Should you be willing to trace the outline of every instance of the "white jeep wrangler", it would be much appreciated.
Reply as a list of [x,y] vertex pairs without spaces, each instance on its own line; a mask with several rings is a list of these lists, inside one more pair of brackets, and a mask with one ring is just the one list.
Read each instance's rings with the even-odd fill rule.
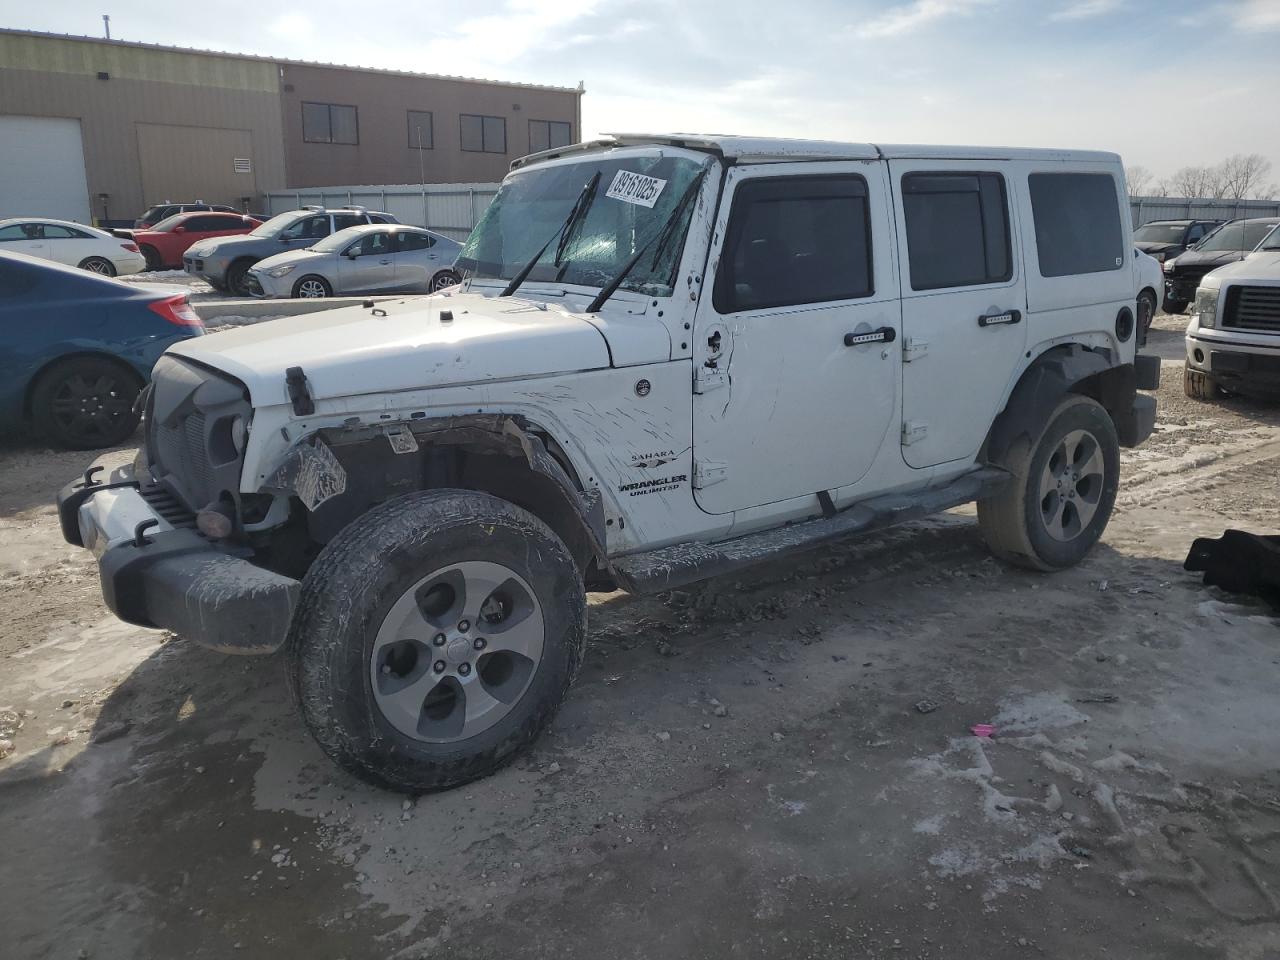
[[1114,154],[1033,150],[920,147],[682,136],[620,136],[518,160],[457,261],[468,281],[440,294],[285,319],[183,342],[158,362],[146,401],[145,448],[133,468],[69,484],[58,497],[65,537],[97,553],[106,601],[118,616],[233,653],[267,653],[286,645],[290,679],[307,726],[334,761],[369,781],[410,792],[449,787],[491,772],[539,734],[562,701],[583,657],[587,590],[661,591],[818,543],[978,501],[979,526],[997,556],[1043,571],[1077,563],[1104,531],[1118,490],[1119,447],[1140,444],[1153,429],[1156,358],[1135,356],[1135,284],[1122,164]]
[[1280,397],[1280,227],[1275,228],[1246,258],[1214,270],[1200,280],[1185,337],[1186,353],[1184,384],[1187,396],[1208,401],[1219,397],[1224,389],[1269,398]]

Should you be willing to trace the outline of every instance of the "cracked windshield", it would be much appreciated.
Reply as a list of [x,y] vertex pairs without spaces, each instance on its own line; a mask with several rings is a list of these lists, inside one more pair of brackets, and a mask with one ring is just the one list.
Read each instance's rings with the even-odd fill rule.
[[[606,160],[542,167],[513,176],[504,184],[460,254],[455,268],[474,277],[510,280],[547,244],[526,282],[547,281],[596,287],[606,285],[633,255],[660,234],[704,164],[681,156],[631,156]],[[687,203],[668,239],[654,242],[620,286],[655,297],[669,295],[694,204]],[[584,195],[584,188],[595,181],[592,189]]]

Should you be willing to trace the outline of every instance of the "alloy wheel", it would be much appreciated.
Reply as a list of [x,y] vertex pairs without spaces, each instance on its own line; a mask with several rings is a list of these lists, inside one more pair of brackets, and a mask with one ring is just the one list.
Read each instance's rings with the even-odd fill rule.
[[77,373],[65,378],[52,395],[51,405],[52,417],[71,439],[82,442],[101,441],[114,435],[120,420],[131,414],[132,399],[117,378],[105,375],[91,377]]
[[1089,525],[1098,509],[1104,487],[1105,463],[1101,447],[1096,437],[1087,430],[1075,430],[1065,435],[1043,468],[1039,491],[1039,511],[1046,530],[1050,536],[1059,541],[1069,541],[1080,535]]

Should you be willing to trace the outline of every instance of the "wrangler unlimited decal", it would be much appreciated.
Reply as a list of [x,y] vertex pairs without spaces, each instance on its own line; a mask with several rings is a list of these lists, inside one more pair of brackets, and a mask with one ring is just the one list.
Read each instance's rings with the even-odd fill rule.
[[631,497],[661,492],[665,492],[678,489],[681,484],[689,482],[687,475],[675,475],[668,477],[641,481],[625,484],[618,488],[620,493],[625,492]]

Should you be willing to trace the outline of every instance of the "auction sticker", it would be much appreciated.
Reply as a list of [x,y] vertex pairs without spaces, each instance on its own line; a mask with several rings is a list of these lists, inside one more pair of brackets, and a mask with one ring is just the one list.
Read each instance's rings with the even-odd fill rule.
[[668,181],[625,170],[618,170],[606,193],[607,197],[642,206],[653,208]]

